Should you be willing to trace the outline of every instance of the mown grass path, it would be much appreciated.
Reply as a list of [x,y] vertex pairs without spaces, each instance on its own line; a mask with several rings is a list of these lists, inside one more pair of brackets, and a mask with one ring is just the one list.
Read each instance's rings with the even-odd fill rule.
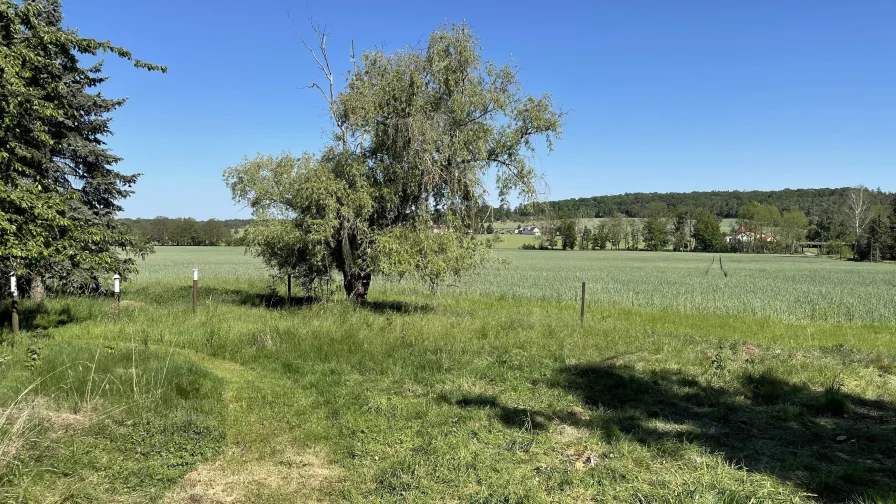
[[226,446],[223,455],[215,460],[202,464],[187,476],[184,481],[165,498],[164,503],[297,502],[317,502],[325,500],[325,492],[332,483],[337,473],[325,454],[318,449],[303,449],[289,418],[300,418],[310,408],[299,389],[287,381],[271,374],[253,371],[233,362],[189,351],[180,353],[206,368],[225,381],[226,419]]

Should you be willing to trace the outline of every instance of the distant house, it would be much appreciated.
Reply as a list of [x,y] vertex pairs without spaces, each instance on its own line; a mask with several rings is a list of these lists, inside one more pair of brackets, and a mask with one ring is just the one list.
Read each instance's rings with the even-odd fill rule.
[[533,225],[524,226],[517,231],[518,234],[540,236],[541,232],[537,226]]
[[754,241],[763,241],[767,243],[774,243],[776,240],[774,236],[769,234],[763,234],[748,230],[743,224],[739,229],[735,231],[733,235],[726,237],[726,243],[732,243],[736,242],[745,243],[751,243]]
[[433,225],[432,228],[434,233],[437,234],[443,234],[448,231],[447,230],[447,226],[445,225]]

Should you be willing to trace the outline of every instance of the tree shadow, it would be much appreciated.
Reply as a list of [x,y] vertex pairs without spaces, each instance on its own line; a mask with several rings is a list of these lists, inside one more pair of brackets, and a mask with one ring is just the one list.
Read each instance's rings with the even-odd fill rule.
[[765,373],[744,375],[734,389],[707,385],[677,370],[639,371],[629,366],[602,363],[564,367],[551,383],[578,395],[594,416],[588,426],[610,436],[625,435],[646,445],[676,441],[699,444],[711,452],[720,454],[730,463],[748,470],[771,474],[816,495],[825,502],[839,502],[855,496],[896,496],[896,405],[846,393],[835,383],[821,391]]
[[427,313],[432,311],[432,306],[425,304],[410,303],[403,301],[392,301],[368,300],[354,304],[358,309],[362,309],[377,313],[404,314],[418,314]]
[[494,396],[487,395],[469,395],[453,401],[449,398],[443,397],[444,402],[450,403],[462,408],[468,408],[491,409],[495,411],[498,419],[506,426],[511,428],[538,431],[546,430],[550,425],[551,420],[556,420],[556,418],[550,418],[542,412],[535,410],[503,404]]
[[[62,304],[35,302],[21,299],[18,304],[18,311],[19,327],[21,331],[38,331],[51,329],[80,321],[69,304]],[[12,302],[8,300],[0,304],[0,328],[5,331],[11,331]]]
[[[201,287],[199,292],[200,300],[210,299],[214,303],[224,303],[241,306],[258,307],[273,309],[300,308],[322,303],[319,299],[311,296],[292,296],[288,301],[286,296],[274,291],[263,293],[223,287]],[[362,309],[377,313],[408,314],[427,313],[433,309],[428,305],[412,303],[401,301],[375,301],[364,301],[353,304],[358,309]],[[190,299],[193,286],[186,286],[185,291],[185,299]]]
[[[199,292],[200,301],[209,300],[213,303],[223,303],[240,306],[269,308],[270,309],[280,309],[309,306],[318,302],[315,298],[308,296],[292,296],[288,301],[286,296],[273,291],[263,293],[224,287],[200,287]],[[189,300],[192,292],[192,286],[185,286],[184,291],[184,298]]]
[[820,391],[801,384],[792,383],[767,373],[753,373],[742,376],[734,388],[725,388],[706,384],[678,370],[639,371],[632,367],[605,362],[561,368],[547,383],[579,396],[589,411],[546,412],[504,404],[493,395],[469,395],[454,399],[443,397],[444,402],[460,407],[493,410],[496,418],[509,428],[543,432],[554,422],[598,431],[610,440],[631,439],[648,446],[660,446],[665,453],[678,442],[683,452],[690,443],[702,446],[709,452],[720,455],[733,466],[773,475],[817,496],[822,502],[839,502],[858,497],[891,499],[896,496],[896,404],[845,393],[836,382]]

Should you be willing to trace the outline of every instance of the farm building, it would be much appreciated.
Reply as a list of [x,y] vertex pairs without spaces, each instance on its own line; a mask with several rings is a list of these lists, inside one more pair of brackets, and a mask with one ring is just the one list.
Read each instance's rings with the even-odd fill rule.
[[541,236],[541,231],[537,226],[533,225],[528,225],[523,227],[518,230],[518,234],[528,235]]
[[776,240],[774,236],[769,234],[759,233],[749,230],[743,225],[731,236],[726,237],[726,243],[732,243],[736,242],[745,243],[751,243],[754,241],[764,241],[767,243],[774,243]]

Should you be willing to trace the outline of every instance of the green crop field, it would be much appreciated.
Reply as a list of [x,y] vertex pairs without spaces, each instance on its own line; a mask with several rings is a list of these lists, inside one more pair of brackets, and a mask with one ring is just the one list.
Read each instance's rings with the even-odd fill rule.
[[[141,274],[124,285],[119,316],[111,299],[59,298],[41,304],[21,303],[23,333],[0,332],[0,453],[0,502],[460,502],[483,503],[611,502],[893,502],[896,497],[896,286],[896,266],[802,257],[630,252],[496,250],[494,265],[430,292],[422,284],[374,279],[371,302],[356,306],[344,301],[286,306],[284,284],[269,277],[259,261],[236,248],[170,248],[160,248],[141,265]],[[199,306],[191,310],[191,269],[199,268]],[[579,319],[581,282],[587,286],[584,322]]]
[[[807,256],[686,254],[665,252],[595,251],[531,251],[498,249],[495,253],[495,263],[486,270],[462,278],[442,287],[441,293],[478,297],[576,302],[583,281],[587,282],[587,306],[633,307],[745,317],[770,317],[788,321],[861,322],[896,322],[896,301],[878,293],[896,291],[896,269],[889,265],[840,261]],[[245,282],[258,289],[270,283],[283,291],[284,286],[271,283],[262,264],[241,248],[221,247],[160,247],[157,253],[147,259],[133,285],[139,288],[159,282],[189,284],[194,266],[199,268],[203,283],[223,281],[237,288]],[[402,299],[415,297],[426,291],[421,284],[385,282],[374,283],[374,289]],[[505,236],[506,242],[533,240],[531,236]]]

